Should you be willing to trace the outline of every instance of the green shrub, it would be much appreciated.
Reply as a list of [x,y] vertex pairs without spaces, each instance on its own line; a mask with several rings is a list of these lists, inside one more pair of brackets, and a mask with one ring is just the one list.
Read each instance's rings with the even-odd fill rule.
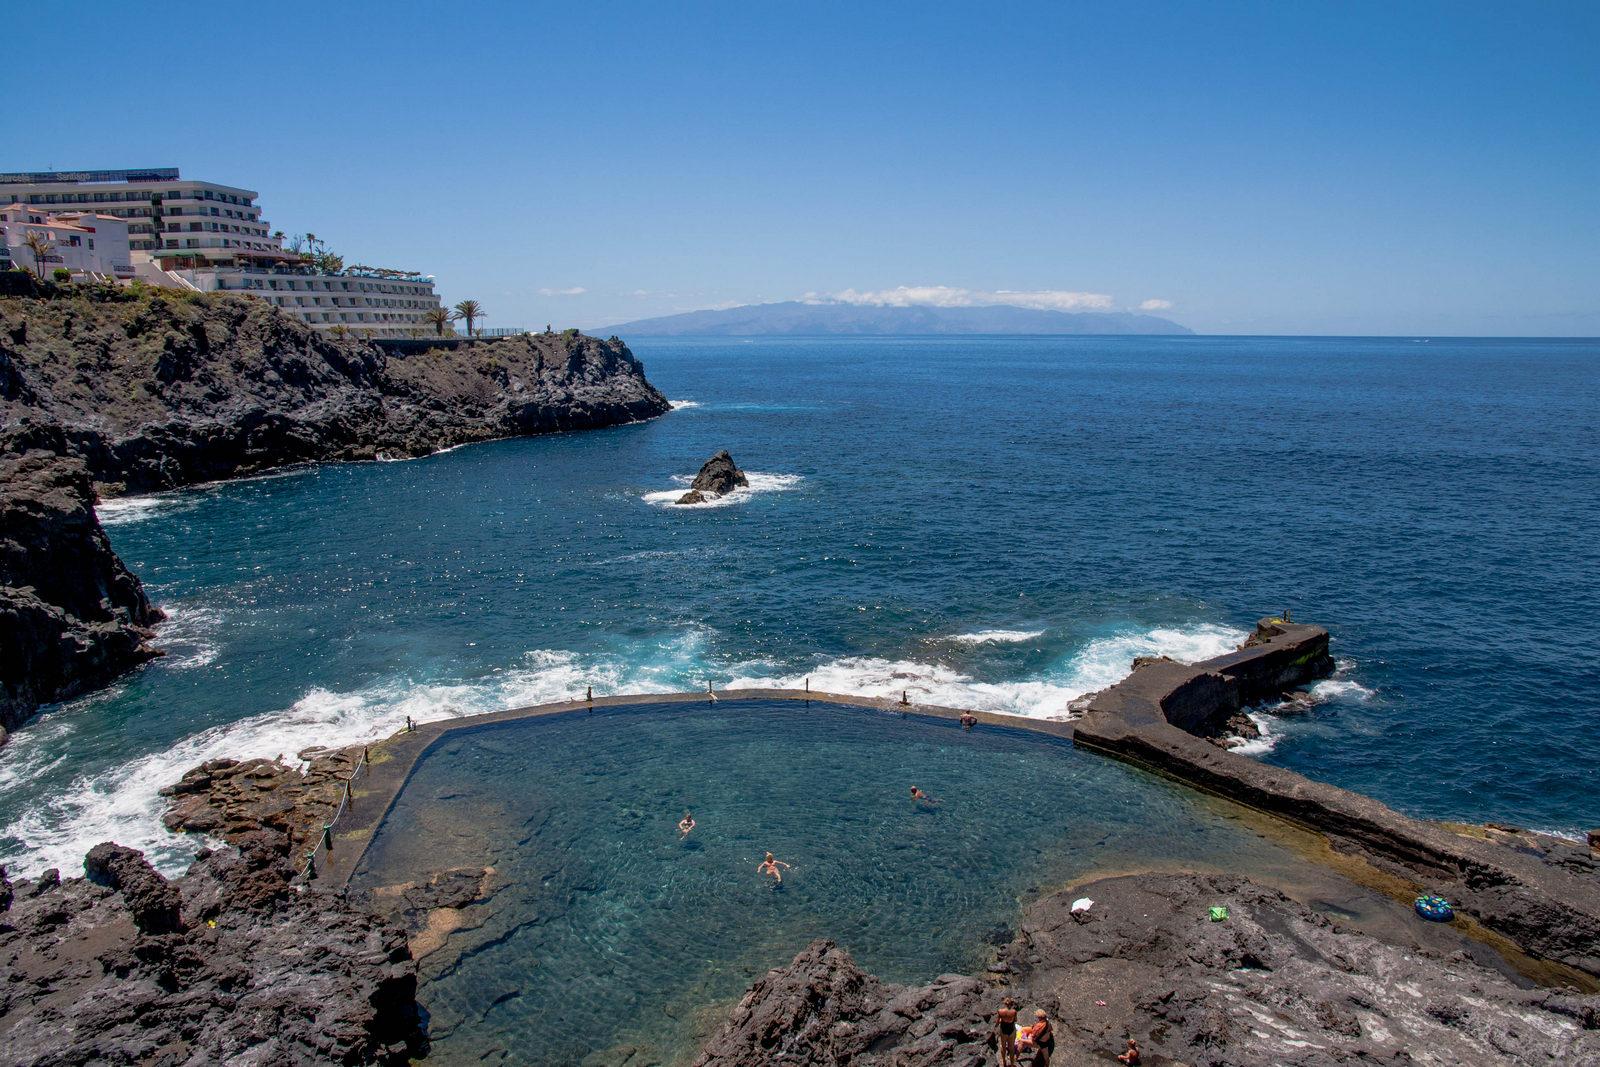
[[70,282],[72,275],[69,269],[62,267],[53,269],[52,276],[57,283],[65,283]]
[[562,333],[562,337],[567,340],[572,340],[579,336],[580,331],[576,328],[567,328]]

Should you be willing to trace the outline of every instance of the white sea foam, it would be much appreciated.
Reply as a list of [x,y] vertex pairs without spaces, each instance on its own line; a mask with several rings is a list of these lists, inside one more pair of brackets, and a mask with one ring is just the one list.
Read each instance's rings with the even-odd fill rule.
[[[1273,751],[1283,739],[1286,716],[1278,712],[1290,709],[1300,713],[1307,710],[1308,703],[1302,699],[1286,701],[1279,704],[1245,712],[1261,731],[1259,737],[1247,739],[1231,750],[1246,755],[1260,755]],[[1311,705],[1343,700],[1353,700],[1364,703],[1376,695],[1373,690],[1347,676],[1355,668],[1352,660],[1339,660],[1334,676],[1315,683],[1307,689]]]
[[[685,510],[724,507],[745,502],[756,494],[790,490],[803,481],[803,476],[792,474],[781,474],[746,471],[749,486],[737,488],[722,496],[710,498],[700,504],[678,505],[677,500],[686,492],[686,488],[650,492],[643,495],[645,501],[655,505],[679,507]],[[676,480],[686,487],[693,480],[680,475]]]
[[215,661],[219,653],[216,637],[222,625],[222,613],[215,608],[178,605],[161,605],[168,618],[158,626],[156,643],[166,654],[160,663],[168,669],[187,670],[208,666]]
[[673,410],[685,410],[702,407],[701,402],[690,399],[684,399],[680,400],[669,400],[668,402]]
[[[895,698],[907,690],[913,701],[1043,718],[1065,718],[1070,700],[1113,683],[1129,672],[1133,655],[1164,655],[1196,660],[1226,651],[1245,635],[1220,625],[1124,632],[1092,641],[1057,667],[1032,678],[987,682],[939,664],[871,657],[841,657],[798,672],[762,658],[708,668],[705,631],[691,630],[603,654],[535,649],[508,667],[477,678],[418,682],[400,676],[354,690],[310,689],[289,707],[207,729],[106,771],[82,775],[0,829],[0,840],[11,842],[0,862],[27,876],[51,866],[76,874],[87,849],[111,839],[144,850],[165,873],[181,872],[199,841],[165,831],[159,819],[165,804],[158,791],[201,762],[216,758],[289,757],[311,746],[344,746],[377,740],[402,729],[408,716],[420,722],[576,698],[592,685],[596,694],[664,692],[697,689],[709,675],[719,688],[800,688],[808,676],[814,690]],[[14,736],[0,763],[0,791],[11,792],[71,765],[82,702],[46,715]],[[221,624],[221,615],[179,609],[173,622],[193,630],[194,666],[204,665],[206,636]],[[106,700],[108,691],[85,700]]]
[[998,644],[1013,644],[1026,642],[1044,636],[1045,630],[1020,630],[987,629],[968,633],[964,633],[947,636],[944,640],[960,644],[971,645]]
[[1275,729],[1280,720],[1269,715],[1247,710],[1247,715],[1256,726],[1259,732],[1257,737],[1245,739],[1243,743],[1232,747],[1231,750],[1239,754],[1255,756],[1265,754],[1272,751],[1281,739],[1281,735]]
[[102,527],[112,527],[139,522],[159,514],[188,510],[196,506],[198,502],[193,496],[179,493],[162,493],[115,498],[97,503],[95,510]]
[[1076,698],[1114,684],[1129,673],[1135,655],[1164,655],[1187,661],[1205,659],[1233,649],[1246,636],[1245,631],[1207,624],[1187,629],[1169,628],[1124,632],[1091,641],[1058,667],[1032,678],[1009,681],[983,681],[942,664],[871,657],[846,657],[825,662],[807,671],[774,675],[763,672],[737,673],[724,684],[726,688],[802,688],[809,679],[812,690],[898,699],[904,692],[915,702],[1049,719],[1068,718],[1068,705]]

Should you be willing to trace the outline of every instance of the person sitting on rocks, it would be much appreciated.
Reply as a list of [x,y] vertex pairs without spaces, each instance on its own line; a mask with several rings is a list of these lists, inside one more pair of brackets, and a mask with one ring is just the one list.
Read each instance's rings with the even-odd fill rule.
[[697,825],[691,813],[687,812],[683,818],[677,825],[680,832],[680,840],[686,838],[689,834]]
[[1127,1041],[1127,1050],[1116,1057],[1118,1061],[1131,1066],[1142,1063],[1141,1052],[1137,1041],[1130,1037]]
[[997,1037],[1000,1067],[1017,1067],[1016,1038],[1016,1023],[1018,1015],[1015,999],[1008,996],[1003,999],[1002,1006],[995,1014],[995,1033]]

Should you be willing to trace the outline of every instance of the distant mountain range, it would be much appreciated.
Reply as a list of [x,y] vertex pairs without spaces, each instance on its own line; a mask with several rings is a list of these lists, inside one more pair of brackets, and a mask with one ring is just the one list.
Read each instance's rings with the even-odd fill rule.
[[911,307],[789,301],[692,312],[642,319],[586,331],[595,335],[698,335],[721,336],[841,335],[1068,334],[1191,334],[1192,330],[1162,317],[1128,312],[1068,312],[999,305],[944,307],[915,306]]

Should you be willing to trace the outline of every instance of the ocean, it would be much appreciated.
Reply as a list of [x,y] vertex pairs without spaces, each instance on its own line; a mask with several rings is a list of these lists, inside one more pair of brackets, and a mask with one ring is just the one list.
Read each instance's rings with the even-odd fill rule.
[[[1237,644],[1258,616],[1283,610],[1329,627],[1339,668],[1302,715],[1263,714],[1253,755],[1377,797],[1413,816],[1512,823],[1569,834],[1600,825],[1592,784],[1600,778],[1600,623],[1600,342],[1576,340],[1160,337],[952,338],[638,339],[632,347],[677,409],[645,425],[470,446],[411,461],[307,467],[216,486],[110,502],[100,512],[115,546],[170,617],[158,640],[170,653],[101,693],[47,710],[0,752],[0,859],[14,872],[79,871],[83,851],[107,838],[146,849],[165,870],[181,870],[195,843],[161,829],[159,788],[208,758],[282,755],[385,736],[405,723],[582,695],[787,684],[1048,717],[1125,674],[1134,655],[1208,658]],[[725,447],[751,475],[751,488],[713,506],[677,509],[667,502],[710,454]]]

